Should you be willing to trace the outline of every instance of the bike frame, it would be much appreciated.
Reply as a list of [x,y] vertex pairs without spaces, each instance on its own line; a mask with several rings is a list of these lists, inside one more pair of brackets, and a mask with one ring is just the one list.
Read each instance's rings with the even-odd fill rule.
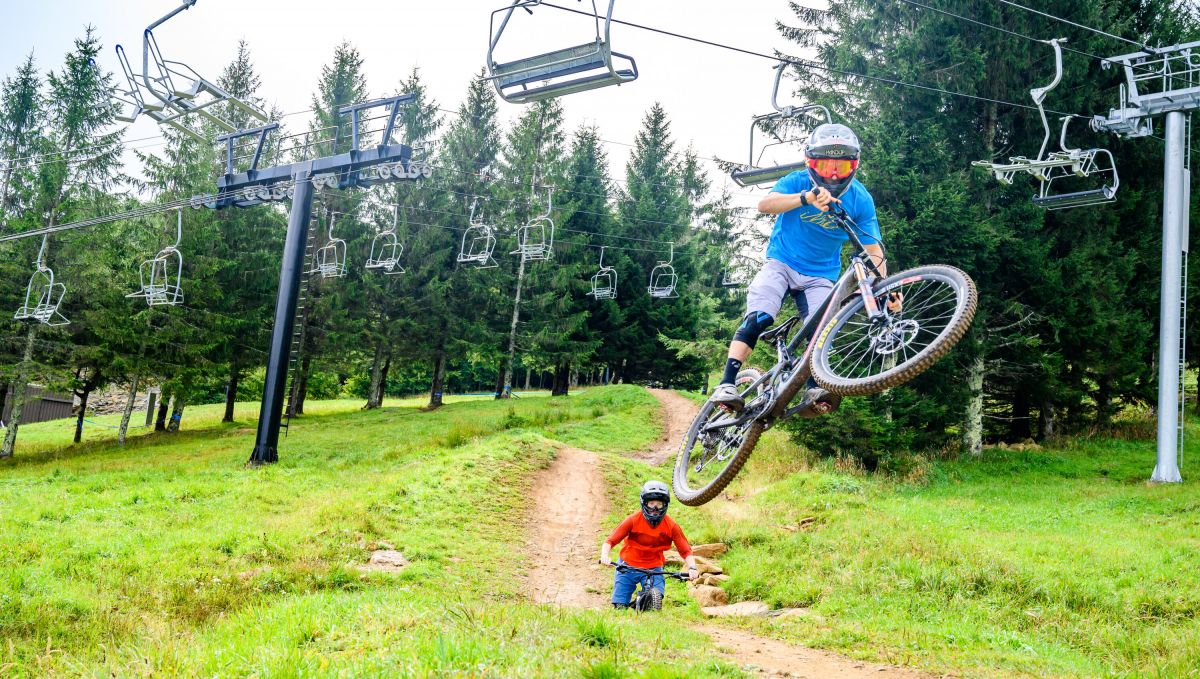
[[[861,296],[870,319],[874,322],[887,317],[887,312],[877,304],[872,289],[876,281],[884,276],[868,255],[852,221],[843,209],[831,203],[830,214],[838,226],[846,233],[856,250],[846,270],[835,283],[828,297],[788,342],[783,341],[800,317],[793,316],[774,329],[776,350],[778,359],[774,366],[747,386],[741,393],[746,404],[740,412],[711,421],[700,429],[700,434],[709,434],[718,430],[742,425],[755,420],[763,420],[767,429],[774,421],[788,418],[809,405],[804,403],[789,407],[791,398],[785,400],[780,397],[799,381],[802,385],[810,379],[809,357],[814,345],[809,341],[818,328],[830,328],[830,321],[835,313],[850,296],[856,293]],[[801,341],[807,342],[797,364],[795,356]]]

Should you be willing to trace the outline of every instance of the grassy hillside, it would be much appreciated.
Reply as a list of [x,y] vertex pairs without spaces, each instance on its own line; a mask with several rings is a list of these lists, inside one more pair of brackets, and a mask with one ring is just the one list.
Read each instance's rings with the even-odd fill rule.
[[1149,486],[1155,455],[1153,441],[1087,440],[1068,442],[1059,448],[1027,451],[987,450],[982,459],[918,464],[906,481],[864,475],[843,464],[809,462],[778,436],[768,437],[726,499],[704,507],[692,521],[698,538],[729,541],[735,546],[725,561],[733,577],[728,588],[736,599],[762,599],[775,606],[807,606],[815,614],[769,628],[778,636],[855,655],[973,676],[1142,676],[1187,677],[1200,675],[1200,493],[1194,460],[1200,460],[1200,426],[1192,419],[1183,469],[1184,485]]
[[[640,667],[653,675],[705,676],[730,670],[704,656],[701,635],[684,632],[665,636],[653,621],[603,613],[560,611],[522,603],[522,518],[528,505],[527,480],[553,457],[551,437],[604,451],[647,442],[655,435],[653,399],[636,387],[614,387],[564,399],[528,398],[509,404],[486,401],[452,404],[431,413],[407,406],[360,413],[338,404],[321,404],[293,427],[277,465],[256,471],[242,468],[254,438],[245,422],[172,435],[146,435],[122,449],[101,441],[67,450],[43,439],[43,453],[19,450],[16,458],[0,465],[0,623],[0,675],[375,676],[580,674],[617,676]],[[399,574],[361,574],[355,569],[381,541],[401,550],[413,564]],[[62,432],[46,423],[46,440]]]
[[[465,400],[425,413],[414,400],[363,413],[357,401],[315,403],[286,438],[279,465],[257,470],[243,468],[253,441],[252,406],[238,412],[240,422],[222,426],[219,406],[189,409],[183,434],[143,434],[122,449],[111,443],[111,430],[92,426],[86,444],[69,447],[70,423],[46,423],[23,429],[17,458],[0,463],[0,676],[744,676],[688,626],[702,619],[694,604],[671,583],[664,617],[563,610],[526,603],[523,548],[531,478],[551,461],[557,441],[601,452],[612,487],[612,523],[636,507],[636,486],[650,476],[669,478],[669,464],[655,471],[620,454],[649,446],[659,432],[657,403],[638,387],[608,387],[561,399]],[[848,466],[812,460],[772,431],[726,497],[700,509],[670,507],[694,542],[727,540],[730,596],[810,609],[808,615],[740,623],[760,633],[848,654],[964,676],[1194,676],[1200,664],[1200,493],[1189,461],[1200,458],[1200,427],[1192,424],[1182,486],[1147,486],[1153,442],[1096,439],[1031,451],[988,450],[981,460],[918,462],[905,479],[866,475]],[[363,574],[356,569],[381,544],[402,550],[412,564],[399,574]]]

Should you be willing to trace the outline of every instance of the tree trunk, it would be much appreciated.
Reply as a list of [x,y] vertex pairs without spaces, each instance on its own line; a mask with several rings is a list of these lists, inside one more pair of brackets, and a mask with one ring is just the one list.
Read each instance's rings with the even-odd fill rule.
[[233,362],[231,361],[229,379],[225,401],[225,408],[222,420],[223,423],[230,423],[234,421],[234,412],[240,377],[240,368]]
[[12,404],[3,443],[0,447],[0,458],[11,457],[14,453],[15,446],[21,413],[25,402],[34,345],[38,328],[36,324],[31,324],[27,333],[27,340],[18,372],[17,377],[12,384],[13,389]]
[[443,403],[443,386],[445,374],[445,363],[446,359],[444,354],[438,353],[434,359],[433,368],[433,374],[430,391],[430,400],[428,406],[432,408],[440,407]]
[[86,411],[88,402],[92,389],[86,387],[81,391],[75,393],[80,399],[80,403],[73,440],[75,444],[81,443],[84,423],[86,416]]
[[167,426],[167,432],[175,433],[180,430],[181,421],[185,405],[185,400],[180,394],[176,394],[174,400],[174,404],[169,424]]
[[1009,422],[1008,435],[1010,442],[1020,442],[1030,438],[1032,434],[1030,413],[1031,406],[1027,390],[1022,384],[1018,383],[1013,394],[1011,418]]
[[135,373],[132,377],[126,403],[122,413],[122,417],[118,431],[118,445],[124,445],[126,438],[128,428],[136,398],[139,379],[139,374]]
[[376,409],[380,407],[382,402],[382,390],[381,385],[385,346],[385,341],[379,340],[376,345],[371,368],[371,375],[367,401],[364,409]]
[[1097,391],[1095,395],[1095,399],[1097,411],[1097,422],[1103,427],[1107,427],[1111,422],[1112,409],[1111,405],[1112,397],[1111,382],[1107,376],[1101,376],[1097,382]]
[[506,374],[506,364],[502,359],[499,363],[497,377],[495,385],[494,399],[510,398],[510,394],[505,392]]
[[382,368],[378,399],[381,405],[382,405],[387,394],[387,382],[390,371],[390,367],[392,356],[390,351],[385,353],[384,364]]
[[1039,416],[1039,439],[1044,440],[1056,438],[1057,433],[1057,412],[1056,405],[1048,399],[1044,399],[1041,405]]
[[528,392],[531,388],[531,368],[526,367],[524,378],[524,390]]
[[299,382],[295,402],[294,415],[304,415],[304,406],[307,396],[307,386],[311,372],[311,360],[310,355],[306,353],[301,362],[301,369]]
[[551,395],[554,396],[567,396],[569,391],[570,369],[570,364],[565,362],[557,365],[555,369]]
[[160,391],[159,397],[160,401],[158,407],[154,428],[156,432],[166,431],[166,422],[170,398],[165,392]]
[[965,449],[969,454],[977,456],[982,454],[983,412],[983,387],[986,367],[983,355],[978,355],[972,359],[968,367],[967,376],[967,386],[970,391],[965,412],[963,427],[963,444]]
[[519,264],[514,299],[514,307],[510,327],[505,385],[504,392],[510,392],[512,387],[511,380],[515,359],[515,347],[517,331],[519,320],[519,312],[522,289],[525,272],[525,261],[522,256]]

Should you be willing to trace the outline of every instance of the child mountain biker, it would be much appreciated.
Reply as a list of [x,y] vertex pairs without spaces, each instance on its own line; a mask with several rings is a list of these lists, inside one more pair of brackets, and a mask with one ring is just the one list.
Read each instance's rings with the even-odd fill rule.
[[[760,213],[778,215],[768,244],[766,261],[749,286],[747,297],[747,313],[733,336],[721,382],[712,392],[710,402],[738,411],[745,405],[734,380],[754,348],[760,335],[772,325],[779,314],[785,297],[791,295],[803,321],[816,311],[829,295],[840,272],[842,246],[849,239],[827,213],[831,203],[839,203],[859,228],[860,239],[882,275],[887,276],[879,225],[872,196],[854,176],[858,168],[861,148],[855,133],[843,124],[823,124],[814,129],[804,147],[807,169],[793,172],[780,179],[758,206]],[[818,414],[828,413],[836,406],[837,400],[810,380],[805,398]],[[899,299],[888,302],[894,313],[899,311]]]
[[[603,544],[599,561],[603,565],[612,566],[610,552],[615,545],[625,541],[625,546],[621,549],[619,562],[636,568],[649,569],[661,568],[665,563],[664,552],[673,544],[685,561],[690,578],[695,578],[697,574],[696,563],[689,544],[682,530],[674,520],[666,515],[671,493],[664,483],[651,480],[642,485],[640,496],[641,510],[630,515],[618,526]],[[614,574],[614,584],[612,600],[614,608],[628,607],[636,586],[645,575],[636,571],[619,571]],[[652,576],[652,587],[661,593],[665,593],[665,581],[662,575]]]

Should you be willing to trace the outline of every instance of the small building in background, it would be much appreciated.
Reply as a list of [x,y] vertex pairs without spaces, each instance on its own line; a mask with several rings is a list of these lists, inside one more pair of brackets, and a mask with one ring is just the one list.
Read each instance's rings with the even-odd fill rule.
[[[26,400],[21,415],[21,424],[28,424],[72,417],[73,411],[74,399],[72,395],[54,392],[37,385],[29,384],[26,391]],[[10,418],[13,399],[13,384],[5,387],[3,394],[3,405],[0,409],[0,421],[6,425]]]

